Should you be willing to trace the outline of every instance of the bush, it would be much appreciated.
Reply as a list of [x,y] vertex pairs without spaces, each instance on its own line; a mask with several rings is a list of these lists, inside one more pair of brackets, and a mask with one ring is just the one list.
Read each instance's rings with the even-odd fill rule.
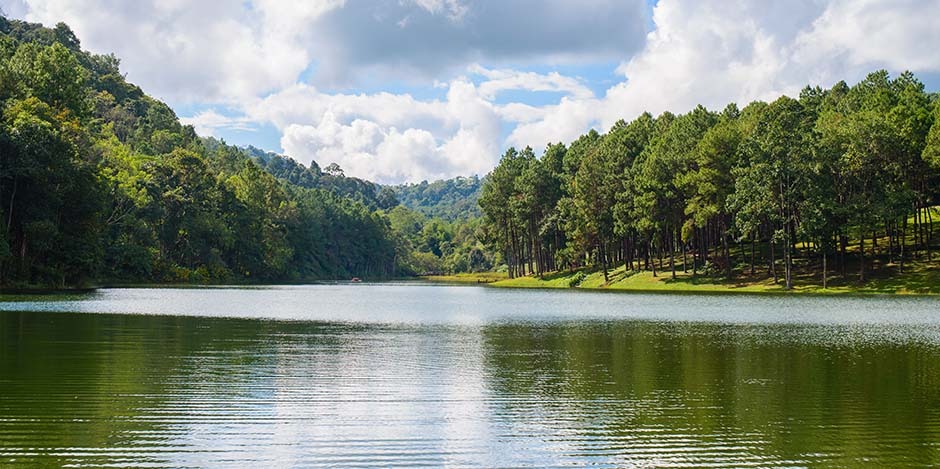
[[583,271],[579,271],[569,280],[568,287],[577,287],[586,279],[587,275]]

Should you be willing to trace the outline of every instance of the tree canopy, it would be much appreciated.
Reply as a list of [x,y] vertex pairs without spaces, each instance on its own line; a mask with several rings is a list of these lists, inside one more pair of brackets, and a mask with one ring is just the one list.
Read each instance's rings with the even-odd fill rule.
[[699,106],[685,114],[640,115],[631,122],[619,121],[604,135],[592,130],[569,144],[549,144],[540,159],[529,150],[509,149],[485,180],[481,200],[487,244],[499,253],[499,262],[505,262],[511,277],[588,266],[603,270],[606,279],[609,268],[619,263],[629,271],[669,269],[672,278],[678,269],[731,279],[737,275],[755,276],[759,257],[776,282],[780,267],[784,286],[792,288],[795,269],[805,274],[815,271],[823,284],[827,282],[830,258],[837,253],[840,273],[846,278],[846,265],[854,263],[861,281],[872,268],[904,270],[905,262],[915,257],[932,260],[933,212],[940,196],[940,104],[910,72],[891,78],[887,72],[877,70],[852,88],[841,81],[828,90],[806,87],[797,99],[784,96],[771,103],[754,102],[741,109],[732,103],[718,113]]

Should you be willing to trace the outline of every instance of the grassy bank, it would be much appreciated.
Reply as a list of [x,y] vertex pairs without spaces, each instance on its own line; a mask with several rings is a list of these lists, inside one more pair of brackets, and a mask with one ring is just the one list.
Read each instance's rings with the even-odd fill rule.
[[[655,277],[649,272],[628,272],[621,266],[609,272],[609,281],[605,281],[602,272],[583,269],[571,272],[557,272],[540,277],[532,276],[501,280],[488,284],[495,287],[514,288],[568,288],[634,291],[717,292],[786,293],[782,280],[775,283],[771,277],[762,275],[753,277],[745,275],[729,280],[701,275],[696,276],[680,271],[673,280],[669,271],[661,272]],[[890,274],[874,277],[861,284],[850,274],[846,280],[834,275],[829,281],[828,288],[823,289],[819,278],[810,275],[795,277],[793,293],[836,294],[903,294],[940,295],[940,265],[912,264],[903,275]]]
[[426,276],[420,277],[424,280],[441,283],[481,284],[489,284],[509,280],[508,275],[504,272],[481,272],[479,273],[462,273],[450,275],[442,275]]

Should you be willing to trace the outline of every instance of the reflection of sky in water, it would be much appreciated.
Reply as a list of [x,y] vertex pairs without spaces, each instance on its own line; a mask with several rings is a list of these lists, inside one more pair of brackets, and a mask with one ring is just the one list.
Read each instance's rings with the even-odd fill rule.
[[[440,329],[429,334],[413,328],[370,331],[352,334],[337,329],[331,338],[328,332],[311,334],[278,334],[264,339],[261,350],[253,350],[251,355],[265,358],[244,371],[254,377],[249,381],[241,380],[239,369],[226,354],[199,357],[179,380],[200,391],[179,394],[180,400],[168,402],[162,407],[175,410],[213,408],[209,415],[218,418],[192,419],[192,415],[180,417],[190,424],[180,426],[167,444],[171,447],[196,447],[207,452],[203,460],[198,452],[183,452],[167,462],[173,465],[217,465],[219,452],[227,453],[227,458],[243,462],[267,461],[280,467],[347,464],[355,466],[395,464],[412,465],[473,464],[494,467],[500,462],[489,459],[484,443],[490,441],[480,331],[474,328],[462,328],[457,331]],[[222,404],[214,394],[224,387],[241,391],[231,407]]]
[[[278,320],[373,324],[477,326],[494,323],[635,320],[672,322],[715,323],[753,327],[734,327],[729,332],[739,337],[754,334],[766,340],[767,332],[780,333],[781,329],[766,325],[802,325],[823,326],[814,330],[826,340],[871,340],[940,342],[940,297],[888,297],[741,295],[679,295],[537,290],[514,290],[474,287],[407,284],[318,285],[259,288],[160,289],[104,289],[79,299],[72,297],[63,300],[36,298],[5,301],[0,295],[0,311],[86,312],[272,319]],[[806,330],[801,330],[800,340],[806,339]]]
[[[672,466],[855,466],[861,464],[939,463],[936,447],[940,431],[940,299],[906,298],[650,295],[383,284],[224,289],[108,289],[79,298],[21,298],[0,302],[0,311],[35,311],[0,315],[0,465],[45,455],[55,464],[256,467],[363,466]],[[72,312],[137,314],[76,314]]]

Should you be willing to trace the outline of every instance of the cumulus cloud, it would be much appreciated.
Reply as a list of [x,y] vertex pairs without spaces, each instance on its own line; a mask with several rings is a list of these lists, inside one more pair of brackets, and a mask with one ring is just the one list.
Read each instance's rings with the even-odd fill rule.
[[[801,34],[796,42],[793,56],[795,62],[809,66],[822,63],[830,64],[826,71],[830,75],[848,70],[855,75],[876,67],[885,67],[895,70],[910,70],[916,72],[934,72],[940,69],[940,31],[935,13],[940,10],[940,1],[899,0],[890,2],[869,0],[855,1],[840,0],[832,3],[814,22],[809,30]],[[827,76],[828,81],[839,78]]]
[[646,3],[642,0],[525,0],[503,1],[477,0],[348,0],[344,8],[333,10],[322,16],[312,28],[317,55],[321,60],[320,78],[325,83],[345,83],[362,79],[361,72],[412,80],[418,77],[433,79],[443,72],[463,68],[469,63],[482,61],[518,65],[549,63],[582,63],[599,59],[618,59],[630,55],[641,47],[646,30]]
[[565,93],[573,97],[581,99],[593,97],[593,93],[580,79],[564,76],[554,71],[548,74],[539,74],[532,72],[522,72],[510,69],[495,70],[487,69],[479,65],[472,65],[469,70],[488,79],[480,87],[480,94],[490,100],[495,99],[497,94],[503,91],[514,90],[560,92]]
[[[120,58],[130,80],[141,85],[150,92],[174,102],[214,102],[233,101],[290,86],[313,58],[293,35],[283,34],[275,7],[279,2],[259,2],[258,7],[271,14],[259,15],[244,6],[241,0],[217,0],[213,2],[190,2],[174,0],[151,0],[128,2],[117,0],[26,0],[25,19],[49,25],[64,21],[75,30],[84,47],[97,52],[113,52]],[[322,13],[326,7],[309,14]]]
[[631,117],[644,110],[659,112],[666,110],[684,112],[699,103],[715,109],[729,102],[746,103],[753,100],[771,100],[783,94],[796,95],[805,84],[829,86],[840,80],[856,82],[872,71],[883,67],[895,73],[908,69],[923,72],[940,70],[940,51],[930,45],[940,40],[940,34],[929,12],[940,10],[940,1],[839,0],[828,2],[801,0],[770,2],[736,2],[732,4],[718,0],[662,0],[654,10],[655,29],[650,33],[644,50],[618,68],[627,79],[608,90],[600,115],[603,125],[608,126],[621,117]]
[[253,121],[243,116],[237,117],[232,117],[223,115],[212,109],[197,113],[197,114],[191,117],[186,117],[180,118],[181,123],[185,125],[192,125],[198,134],[202,136],[217,136],[219,130],[227,129],[231,130],[250,131],[255,129]]
[[448,84],[448,91],[444,100],[419,101],[408,95],[394,95],[386,93],[350,95],[321,93],[311,86],[301,85],[268,97],[248,109],[249,119],[269,121],[282,130],[281,145],[286,153],[305,163],[316,161],[322,165],[336,162],[349,174],[384,182],[418,181],[452,176],[458,174],[479,174],[487,172],[495,163],[500,147],[500,116],[495,106],[483,97],[475,85],[464,79],[457,79]]
[[721,0],[660,0],[653,11],[654,28],[648,35],[643,50],[622,63],[617,70],[625,78],[597,99],[564,99],[557,105],[545,107],[540,119],[517,125],[507,143],[518,145],[529,142],[541,145],[554,134],[567,141],[591,125],[604,132],[619,119],[632,119],[642,112],[685,112],[700,104],[717,110],[730,102],[745,104],[754,100],[772,100],[783,94],[795,95],[806,85],[830,86],[840,80],[855,83],[871,71],[881,68],[897,73],[907,69],[922,72],[940,71],[940,50],[932,46],[940,40],[940,32],[928,12],[940,11],[940,1],[837,0],[829,2],[814,0],[796,0],[761,2],[728,2]]
[[[203,134],[215,135],[268,123],[280,131],[283,150],[300,161],[339,164],[350,174],[387,183],[488,172],[506,147],[531,145],[539,152],[547,142],[569,142],[593,126],[603,132],[621,118],[630,120],[642,112],[686,112],[699,103],[716,110],[730,102],[744,103],[797,93],[806,84],[829,86],[841,79],[853,83],[879,67],[897,73],[905,69],[936,76],[940,69],[940,32],[932,13],[940,10],[940,0],[658,0],[649,18],[645,0],[521,0],[506,2],[483,0],[323,0],[299,3],[274,0],[187,2],[176,0],[0,0],[0,6],[9,14],[48,24],[66,20],[90,50],[117,53],[130,79],[170,103],[193,101],[211,109],[184,119]],[[614,79],[598,94],[597,65],[610,63]],[[405,82],[408,89],[433,89],[433,93],[370,91]],[[580,65],[594,66],[593,76],[578,77]],[[215,103],[228,110],[225,115],[211,110]],[[542,93],[540,99],[526,100],[527,93]],[[546,105],[545,92],[559,95]]]
[[321,162],[339,164],[347,173],[380,182],[395,182],[405,180],[435,179],[445,177],[460,169],[444,153],[446,146],[439,145],[438,140],[427,130],[411,128],[401,131],[394,127],[384,128],[373,122],[361,119],[355,120],[348,124],[340,124],[332,113],[326,113],[318,125],[307,125],[291,124],[284,130],[282,145],[288,153],[307,161],[311,159]]
[[521,0],[507,3],[478,0],[317,0],[293,3],[277,0],[222,0],[191,2],[176,0],[0,0],[0,6],[11,15],[50,25],[64,20],[74,29],[87,48],[100,52],[112,52],[121,57],[130,79],[154,93],[175,102],[235,102],[277,91],[294,84],[305,70],[314,69],[312,76],[319,84],[353,84],[369,80],[380,69],[383,81],[391,77],[436,79],[445,70],[460,70],[476,60],[539,63],[546,61],[582,62],[597,57],[618,57],[640,48],[645,30],[642,0],[593,0],[575,3],[558,0]]

